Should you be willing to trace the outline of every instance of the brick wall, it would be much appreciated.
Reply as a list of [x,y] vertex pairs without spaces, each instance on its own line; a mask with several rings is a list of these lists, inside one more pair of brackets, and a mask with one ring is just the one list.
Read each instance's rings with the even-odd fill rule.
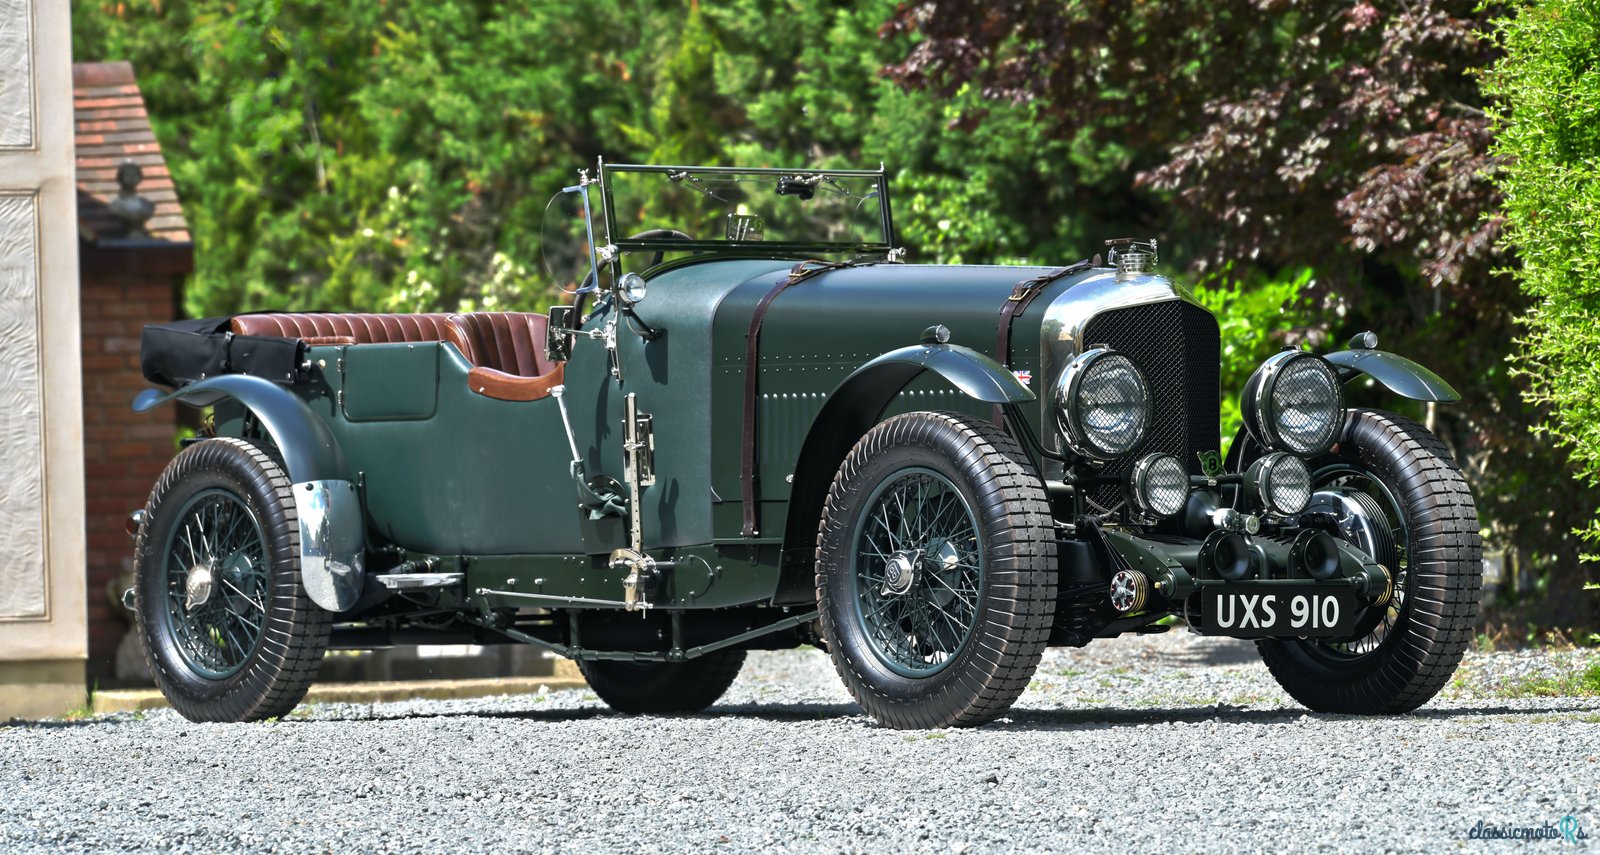
[[115,606],[106,591],[132,564],[132,542],[124,530],[126,515],[142,506],[156,478],[173,455],[180,408],[169,406],[144,414],[134,414],[129,405],[135,395],[149,386],[140,375],[138,355],[141,329],[147,323],[173,319],[178,275],[155,266],[107,259],[92,263],[98,251],[85,247],[81,297],[84,398],[89,657],[89,678],[103,687],[116,684],[115,654],[128,625],[119,606]]

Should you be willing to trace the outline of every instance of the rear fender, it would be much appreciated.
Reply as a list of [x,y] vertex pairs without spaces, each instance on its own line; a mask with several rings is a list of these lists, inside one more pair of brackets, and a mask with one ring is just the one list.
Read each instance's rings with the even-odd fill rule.
[[303,584],[314,603],[331,612],[343,612],[355,605],[364,589],[365,521],[360,498],[349,475],[344,455],[329,429],[298,396],[263,378],[233,374],[206,378],[167,394],[155,389],[143,391],[134,399],[133,410],[142,413],[173,400],[201,408],[228,398],[238,401],[258,419],[278,450],[293,485],[292,490],[300,528],[300,561]]
[[811,425],[797,462],[786,522],[783,566],[776,602],[808,603],[814,595],[811,579],[818,520],[833,477],[856,442],[879,421],[898,393],[924,373],[930,370],[973,399],[994,404],[1018,404],[1036,400],[1036,396],[993,358],[969,348],[947,344],[920,344],[888,352],[860,366],[835,389]]
[[313,480],[348,480],[348,475],[342,450],[327,427],[300,398],[273,382],[257,377],[239,374],[224,374],[201,380],[167,393],[152,388],[140,393],[133,401],[133,411],[143,413],[174,399],[195,407],[209,406],[228,397],[236,400],[252,412],[271,436],[292,479],[297,482]]

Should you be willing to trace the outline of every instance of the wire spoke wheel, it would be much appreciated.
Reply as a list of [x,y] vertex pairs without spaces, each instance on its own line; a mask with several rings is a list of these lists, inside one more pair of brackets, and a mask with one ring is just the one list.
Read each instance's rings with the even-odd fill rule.
[[911,468],[879,487],[857,529],[855,557],[855,596],[864,633],[879,657],[894,671],[905,676],[925,676],[944,668],[970,637],[977,618],[977,606],[983,594],[983,550],[977,534],[977,520],[954,483],[930,469]]
[[171,529],[165,550],[167,575],[166,616],[183,658],[196,672],[215,680],[235,674],[259,645],[266,614],[268,587],[265,540],[259,523],[241,499],[223,489],[209,489],[191,498],[179,513],[178,523]]
[[1003,714],[1027,686],[1043,652],[1053,618],[1056,590],[1054,530],[1043,483],[1016,442],[991,424],[953,413],[913,412],[874,426],[853,448],[835,475],[820,523],[816,563],[821,632],[842,682],[867,712],[883,724],[899,729],[980,725]]
[[320,669],[333,617],[310,600],[300,579],[299,522],[290,479],[268,446],[238,438],[212,438],[187,447],[174,458],[152,490],[135,546],[135,609],[147,659],[157,684],[177,712],[194,721],[252,721],[285,714],[301,700]]
[[[1384,532],[1393,548],[1391,555],[1374,555],[1392,574],[1393,596],[1369,632],[1353,640],[1317,639],[1314,648],[1333,661],[1371,655],[1398,636],[1396,629],[1406,606],[1411,578],[1409,555],[1409,530],[1406,523],[1404,507],[1392,489],[1367,467],[1358,462],[1340,461],[1319,468],[1312,474],[1313,491],[1330,488],[1367,497],[1362,504],[1371,509],[1363,523]],[[1369,546],[1358,537],[1348,533],[1340,538],[1360,548]]]

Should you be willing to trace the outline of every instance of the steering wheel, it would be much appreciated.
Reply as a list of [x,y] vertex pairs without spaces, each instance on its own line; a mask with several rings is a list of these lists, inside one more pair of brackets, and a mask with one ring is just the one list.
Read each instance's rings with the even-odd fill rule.
[[[641,240],[665,238],[672,238],[686,240],[695,240],[692,236],[682,231],[668,228],[653,228],[629,236],[628,240]],[[658,265],[663,261],[665,250],[658,250],[651,262],[652,267]]]

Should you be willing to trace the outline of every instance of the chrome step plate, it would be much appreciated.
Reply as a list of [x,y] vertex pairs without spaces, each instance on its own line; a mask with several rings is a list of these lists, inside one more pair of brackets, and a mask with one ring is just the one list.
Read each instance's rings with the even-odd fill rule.
[[441,588],[459,585],[464,582],[464,573],[458,572],[449,573],[418,573],[396,574],[379,574],[375,578],[380,584],[391,590],[408,590]]

